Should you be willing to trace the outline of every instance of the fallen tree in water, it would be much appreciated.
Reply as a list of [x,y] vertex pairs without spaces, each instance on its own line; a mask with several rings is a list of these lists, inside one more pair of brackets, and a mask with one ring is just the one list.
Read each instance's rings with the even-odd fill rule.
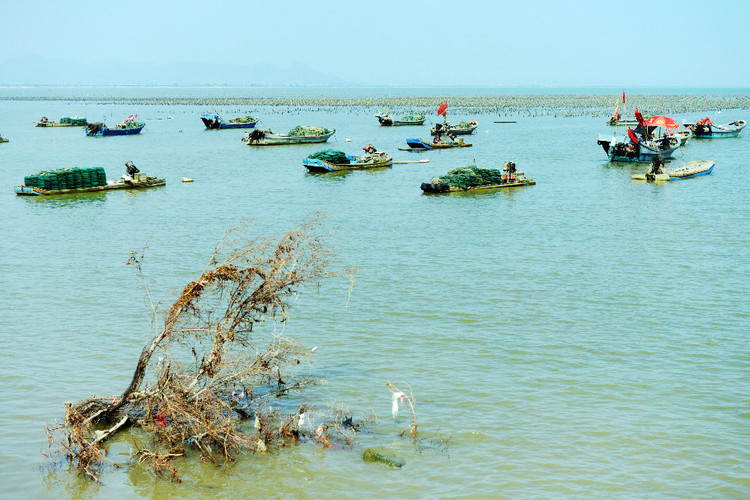
[[[144,346],[127,389],[116,398],[93,398],[66,406],[65,420],[47,428],[51,450],[62,454],[84,475],[96,480],[107,462],[102,443],[130,426],[138,426],[150,435],[151,445],[137,450],[137,460],[150,464],[156,472],[180,480],[173,460],[194,450],[204,461],[232,460],[240,451],[265,451],[268,446],[293,442],[306,435],[327,447],[342,441],[351,444],[351,430],[357,427],[340,412],[330,412],[332,420],[313,427],[310,409],[302,406],[296,411],[282,415],[268,404],[269,399],[314,381],[308,378],[297,378],[287,370],[309,358],[311,351],[293,340],[277,334],[268,335],[264,348],[258,348],[263,336],[253,329],[266,321],[284,325],[292,302],[303,286],[345,271],[330,269],[332,255],[323,244],[320,220],[312,219],[290,232],[274,239],[259,241],[230,240],[238,231],[230,230],[218,245],[200,276],[185,287],[178,298],[165,313],[163,326]],[[142,279],[143,252],[133,252],[128,263],[136,268]]]

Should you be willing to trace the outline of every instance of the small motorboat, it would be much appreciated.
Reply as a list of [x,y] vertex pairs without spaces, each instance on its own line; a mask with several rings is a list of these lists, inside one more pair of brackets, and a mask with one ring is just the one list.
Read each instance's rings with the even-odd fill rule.
[[738,137],[740,133],[744,128],[747,123],[743,120],[739,120],[721,125],[714,125],[709,118],[706,118],[695,123],[695,124],[683,122],[683,125],[692,129],[694,138],[727,138]]
[[308,126],[302,127],[298,126],[290,130],[288,134],[281,134],[275,133],[271,130],[265,130],[257,129],[252,132],[246,132],[242,140],[249,146],[266,146],[287,145],[317,143],[321,143],[325,142],[335,133],[335,129],[329,129],[321,127],[312,127]]
[[259,121],[258,118],[247,115],[235,117],[227,121],[223,120],[221,116],[214,112],[201,115],[201,119],[207,129],[212,130],[246,128],[254,128]]
[[410,148],[402,150],[420,150],[441,149],[445,149],[465,147],[470,147],[473,145],[466,142],[461,138],[455,141],[449,141],[436,143],[434,142],[426,142],[420,139],[411,138],[407,138],[406,142],[409,147]]
[[375,115],[378,119],[381,126],[398,126],[421,125],[425,122],[426,116],[422,114],[411,114],[402,116],[400,119],[394,119],[388,115],[388,112]]
[[393,162],[392,158],[384,152],[379,152],[374,150],[362,156],[346,155],[340,151],[327,150],[311,155],[307,158],[303,159],[303,165],[311,172],[316,172],[321,173],[391,167]]
[[448,125],[447,127],[443,124],[436,124],[431,130],[431,135],[446,135],[450,134],[459,135],[468,135],[473,133],[478,126],[477,119],[470,121],[462,121],[455,125]]
[[688,162],[680,167],[661,170],[656,172],[652,171],[644,173],[637,173],[632,175],[632,180],[659,181],[665,182],[701,176],[708,175],[712,172],[715,165],[714,161],[694,161]]

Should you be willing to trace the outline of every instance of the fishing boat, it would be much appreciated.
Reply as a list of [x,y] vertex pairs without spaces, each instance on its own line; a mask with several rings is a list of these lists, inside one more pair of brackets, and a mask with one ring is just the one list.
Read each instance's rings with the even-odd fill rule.
[[85,128],[85,132],[87,136],[114,136],[139,134],[145,126],[144,122],[135,121],[137,115],[131,115],[121,123],[117,124],[114,128],[110,128],[105,124],[101,122],[89,123]]
[[661,181],[671,181],[701,176],[708,175],[713,171],[715,164],[713,161],[695,161],[688,162],[680,167],[672,169],[666,169],[659,173],[650,172],[644,173],[637,173],[632,175],[632,180]]
[[609,160],[615,162],[648,162],[657,156],[665,159],[672,158],[674,153],[680,146],[680,139],[673,136],[667,136],[668,146],[664,147],[664,140],[645,139],[644,137],[637,137],[630,128],[628,138],[620,138],[613,136],[610,138],[599,134],[597,138],[597,143],[602,146]]
[[476,119],[468,122],[462,121],[455,125],[448,125],[447,127],[443,124],[436,124],[431,130],[431,135],[438,135],[438,133],[442,135],[454,134],[455,135],[468,135],[473,133],[478,126]]
[[141,172],[136,173],[132,176],[126,175],[119,179],[107,180],[103,167],[93,168],[71,168],[46,171],[24,177],[24,185],[14,187],[15,193],[20,196],[43,196],[106,191],[122,189],[139,189],[165,185],[165,179],[151,176]]
[[528,186],[537,184],[534,180],[526,178],[524,173],[517,170],[514,162],[506,162],[501,170],[495,169],[486,169],[475,166],[466,166],[451,170],[445,175],[426,183],[422,183],[420,187],[424,193],[433,194],[494,190],[505,188]]
[[88,125],[87,119],[79,117],[63,117],[57,122],[50,120],[46,117],[42,117],[39,121],[35,122],[35,127],[65,127],[84,126]]
[[325,150],[309,156],[302,161],[303,165],[311,172],[317,172],[321,173],[391,167],[393,162],[392,158],[385,153],[376,151],[370,146],[365,148],[366,154],[361,156],[347,155],[341,151]]
[[3,138],[0,134],[0,143],[5,143],[9,142],[9,139],[5,138]]
[[223,120],[221,116],[214,112],[201,115],[201,119],[207,129],[211,130],[245,128],[254,128],[259,121],[259,119],[248,115],[235,117],[227,121]]
[[399,126],[422,125],[427,117],[422,114],[415,114],[405,115],[400,118],[395,120],[386,113],[374,114],[378,119],[381,126]]
[[[288,145],[318,143],[324,143],[335,133],[335,129],[328,129],[320,127],[296,127],[287,134],[277,134],[270,130],[255,129],[252,133],[246,132],[242,140],[249,146],[267,146]],[[305,135],[302,135],[295,129],[306,128]]]
[[721,125],[714,125],[708,117],[693,124],[684,122],[683,125],[692,129],[694,138],[727,138],[738,137],[747,123],[743,120],[739,120]]
[[420,139],[411,138],[407,138],[406,142],[409,147],[410,148],[402,150],[419,150],[442,149],[465,147],[471,147],[473,144],[465,143],[461,137],[456,141],[450,141],[437,143],[431,142],[426,142]]

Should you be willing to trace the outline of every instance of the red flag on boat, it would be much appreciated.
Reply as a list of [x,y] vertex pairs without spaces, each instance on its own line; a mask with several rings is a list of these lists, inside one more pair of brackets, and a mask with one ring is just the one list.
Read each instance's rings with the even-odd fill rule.
[[440,104],[440,105],[437,112],[438,115],[446,115],[446,111],[448,106],[447,102],[444,102]]
[[131,115],[124,120],[125,123],[129,122],[134,119],[134,115]]
[[638,138],[634,132],[631,128],[628,128],[628,134],[629,138],[635,143],[637,143],[639,142]]
[[623,96],[622,101],[624,105],[625,102],[625,92],[623,89]]
[[642,115],[636,107],[635,113],[634,113],[636,118],[638,122],[641,127],[645,128],[643,116]]

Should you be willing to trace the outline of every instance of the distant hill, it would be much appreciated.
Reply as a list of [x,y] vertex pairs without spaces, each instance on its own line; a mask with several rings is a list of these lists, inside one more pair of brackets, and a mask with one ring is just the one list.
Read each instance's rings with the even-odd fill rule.
[[0,63],[0,84],[5,85],[15,84],[56,85],[114,85],[118,84],[135,85],[177,85],[296,86],[345,86],[355,84],[340,78],[325,74],[303,65],[294,65],[284,68],[266,64],[240,65],[196,63],[184,62],[165,64],[145,64],[110,62],[98,64],[86,64],[74,61],[40,57],[7,60]]

